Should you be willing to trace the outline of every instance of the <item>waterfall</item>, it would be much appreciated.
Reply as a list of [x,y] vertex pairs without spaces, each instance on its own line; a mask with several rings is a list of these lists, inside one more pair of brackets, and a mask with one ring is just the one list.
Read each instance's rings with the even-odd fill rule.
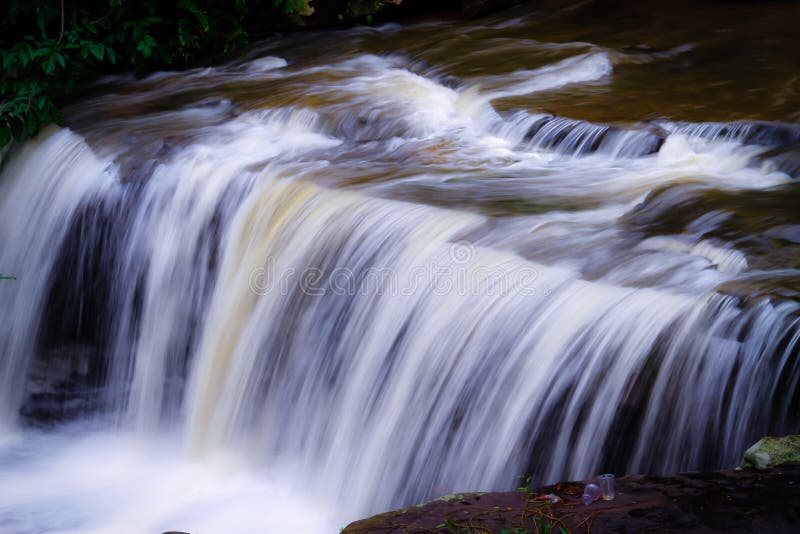
[[[752,276],[796,276],[792,269],[775,269],[729,227],[738,207],[723,200],[683,222],[668,216],[715,192],[765,194],[790,183],[788,175],[757,164],[753,136],[766,127],[733,125],[728,136],[718,125],[611,126],[535,113],[496,111],[493,91],[446,87],[398,58],[366,55],[331,65],[296,69],[284,59],[143,79],[129,104],[157,100],[182,76],[213,88],[226,77],[253,78],[303,95],[247,108],[216,99],[135,118],[114,116],[112,97],[98,97],[83,113],[105,109],[111,117],[93,125],[75,111],[75,128],[51,129],[5,153],[0,178],[0,270],[19,279],[0,283],[0,471],[0,528],[13,532],[131,532],[175,528],[214,532],[245,528],[312,532],[335,528],[356,517],[459,490],[511,489],[520,475],[531,475],[537,484],[585,477],[601,471],[662,473],[734,466],[745,447],[765,433],[800,431],[800,303],[751,288]],[[613,72],[610,56],[598,53],[511,75],[508,93],[516,95],[601,79]],[[63,501],[73,514],[45,514],[47,499]],[[310,74],[326,73],[311,97],[305,90]],[[39,500],[30,480],[50,486]],[[128,502],[130,512],[108,511]],[[319,518],[303,517],[316,506]]]
[[65,238],[69,224],[85,199],[101,194],[110,185],[112,177],[103,163],[94,156],[81,138],[67,131],[56,133],[51,131],[39,141],[28,143],[12,161],[4,163],[0,194],[3,199],[0,215],[0,236],[3,244],[2,265],[10,272],[20,273],[18,283],[3,285],[0,290],[3,321],[0,329],[0,429],[11,425],[24,394],[26,376],[49,285],[60,268],[55,251]]

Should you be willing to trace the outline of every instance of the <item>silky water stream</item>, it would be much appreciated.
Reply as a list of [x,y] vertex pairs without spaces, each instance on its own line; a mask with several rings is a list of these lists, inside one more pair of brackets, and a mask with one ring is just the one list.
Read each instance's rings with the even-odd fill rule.
[[4,153],[0,181],[0,271],[18,276],[0,287],[0,533],[288,532],[331,532],[362,516],[456,491],[509,489],[528,473],[536,484],[585,477],[601,471],[658,473],[734,466],[747,446],[764,434],[800,431],[800,217],[799,212],[800,81],[789,26],[797,6],[736,4],[717,17],[716,6],[628,8],[614,14],[592,3],[549,2],[475,21],[432,21],[283,36],[262,42],[246,57],[218,67],[106,80],[68,110],[66,123]]

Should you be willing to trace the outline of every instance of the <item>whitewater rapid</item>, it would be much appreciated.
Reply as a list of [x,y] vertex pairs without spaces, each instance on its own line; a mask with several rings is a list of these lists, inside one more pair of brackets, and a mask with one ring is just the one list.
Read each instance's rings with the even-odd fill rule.
[[[606,124],[499,106],[498,101],[557,91],[600,89],[612,83],[617,65],[667,61],[692,47],[644,58],[581,42],[563,44],[520,40],[515,45],[541,55],[542,66],[453,80],[403,53],[355,53],[333,62],[281,56],[269,47],[230,65],[132,80],[112,79],[108,91],[74,106],[70,127],[52,128],[5,154],[0,179],[0,271],[18,278],[0,285],[0,531],[11,534],[188,532],[332,532],[360,516],[458,491],[513,488],[520,475],[532,475],[537,484],[588,477],[598,472],[662,472],[734,466],[744,449],[765,432],[798,431],[800,308],[795,299],[733,292],[754,276],[779,281],[792,267],[772,265],[738,236],[718,230],[740,212],[707,208],[680,228],[668,217],[708,194],[755,195],[793,186],[792,176],[760,155],[799,133],[792,125],[762,122],[704,124],[662,120],[646,123]],[[370,32],[403,33],[392,25]]]

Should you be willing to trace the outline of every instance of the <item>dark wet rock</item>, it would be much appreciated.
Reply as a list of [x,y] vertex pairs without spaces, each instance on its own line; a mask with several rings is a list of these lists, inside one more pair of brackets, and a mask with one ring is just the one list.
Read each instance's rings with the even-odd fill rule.
[[157,139],[153,141],[145,141],[140,144],[135,145],[129,150],[119,155],[115,160],[120,169],[119,175],[124,182],[145,182],[151,177],[158,165],[165,162],[173,149],[175,145],[167,140]]
[[439,79],[439,83],[445,87],[452,89],[457,89],[463,85],[461,81],[457,78],[453,76],[444,76]]
[[332,133],[336,138],[363,143],[385,141],[397,137],[404,137],[409,135],[413,126],[402,117],[383,115],[377,112],[367,116],[363,115],[356,116],[348,115],[327,118]]
[[800,142],[800,126],[792,124],[788,124],[767,122],[755,122],[753,123],[746,123],[748,127],[742,136],[741,141],[747,144],[755,144],[769,146],[784,146],[794,144]]
[[547,116],[543,116],[538,119],[530,126],[523,139],[523,141],[528,142],[532,141],[536,134],[540,131],[543,126],[554,119],[555,117],[551,115]]
[[[557,117],[549,117],[537,121],[526,134],[524,139],[531,142],[538,147],[546,149],[557,149],[571,133],[573,140],[574,149],[569,152],[582,153],[587,153],[592,150],[580,150],[587,139],[604,135],[608,127],[596,125],[583,121]],[[565,146],[561,152],[568,152]]]
[[92,347],[74,346],[50,350],[35,361],[29,372],[25,398],[20,410],[20,415],[27,423],[35,425],[47,425],[71,420],[97,410],[100,402],[101,390],[91,384],[96,382],[93,376],[96,371],[95,364],[100,358]]
[[785,173],[794,178],[800,178],[800,142],[766,151],[758,156],[758,160],[762,161],[766,165],[772,166],[777,170]]
[[728,248],[734,247],[744,253],[751,270],[778,270],[785,272],[800,268],[800,212],[796,209],[800,198],[800,185],[792,183],[767,190],[724,191],[688,184],[674,185],[659,189],[648,195],[646,199],[620,220],[624,226],[636,236],[642,238],[669,235],[678,235],[689,240],[707,240]]
[[800,225],[779,225],[764,232],[765,236],[786,241],[791,243],[800,244]]
[[[346,534],[368,533],[383,534],[393,533],[512,532],[557,532],[561,529],[570,532],[758,532],[785,533],[796,532],[800,519],[800,466],[788,466],[784,468],[762,471],[726,471],[707,473],[690,473],[672,476],[652,476],[634,475],[617,479],[615,500],[597,502],[587,506],[581,502],[584,482],[562,483],[534,490],[475,494],[465,494],[460,498],[442,499],[378,515],[352,523],[342,531]],[[563,499],[558,503],[551,503],[548,494],[553,494]]]
[[727,123],[703,123],[677,124],[668,129],[695,137],[710,140],[718,140],[736,141],[744,144],[771,147],[781,147],[791,145],[800,142],[800,125],[778,122],[756,121],[739,121]]
[[469,17],[478,17],[510,6],[521,2],[518,0],[462,0],[462,12]]
[[537,148],[554,151],[558,153],[580,156],[598,152],[610,154],[616,157],[634,158],[647,156],[658,152],[666,139],[666,132],[655,126],[640,128],[624,128],[616,126],[597,124],[585,121],[544,115],[531,125],[522,140]]
[[800,270],[790,270],[785,272],[770,272],[763,274],[748,275],[719,285],[716,289],[718,292],[736,297],[742,300],[766,298],[775,301],[800,301]]
[[[536,121],[529,129],[524,137],[525,141],[538,148],[549,150],[554,150],[561,153],[580,154],[587,154],[595,151],[609,127],[596,125],[583,121],[569,119],[558,117],[546,117]],[[568,145],[564,142],[569,136],[570,140]]]
[[663,145],[666,139],[667,134],[656,128],[649,128],[645,130],[637,131],[624,130],[619,128],[613,128],[611,132],[606,138],[606,146],[619,148],[613,151],[622,157],[642,157],[657,153]]
[[57,258],[50,276],[34,354],[30,360],[26,395],[19,414],[30,424],[48,424],[72,419],[98,409],[100,391],[104,388],[109,366],[107,350],[112,343],[110,336],[114,319],[110,304],[117,284],[116,273],[124,272],[119,252],[123,243],[119,236],[124,234],[130,222],[125,215],[136,195],[126,195],[102,201],[97,198],[88,199],[75,214],[64,239],[53,251]]
[[800,125],[766,122],[706,123],[677,124],[658,122],[642,125],[626,127],[598,124],[586,121],[548,115],[543,115],[530,126],[523,139],[527,143],[545,149],[551,149],[561,153],[581,155],[597,152],[603,152],[622,157],[641,157],[657,153],[671,133],[679,133],[703,139],[733,141],[748,145],[766,146],[766,151],[756,157],[753,163],[765,163],[794,177],[800,176]]

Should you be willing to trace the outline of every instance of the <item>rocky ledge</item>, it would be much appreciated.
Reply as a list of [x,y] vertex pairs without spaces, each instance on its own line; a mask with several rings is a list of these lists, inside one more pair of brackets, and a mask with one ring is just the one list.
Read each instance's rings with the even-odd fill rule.
[[689,473],[672,476],[628,476],[617,479],[615,499],[584,505],[581,499],[585,482],[569,482],[541,488],[507,492],[462,494],[449,496],[420,505],[378,515],[352,523],[343,530],[344,534],[385,533],[514,534],[590,532],[613,533],[646,532],[744,532],[795,533],[800,531],[800,463],[759,470],[744,469],[706,473]]

